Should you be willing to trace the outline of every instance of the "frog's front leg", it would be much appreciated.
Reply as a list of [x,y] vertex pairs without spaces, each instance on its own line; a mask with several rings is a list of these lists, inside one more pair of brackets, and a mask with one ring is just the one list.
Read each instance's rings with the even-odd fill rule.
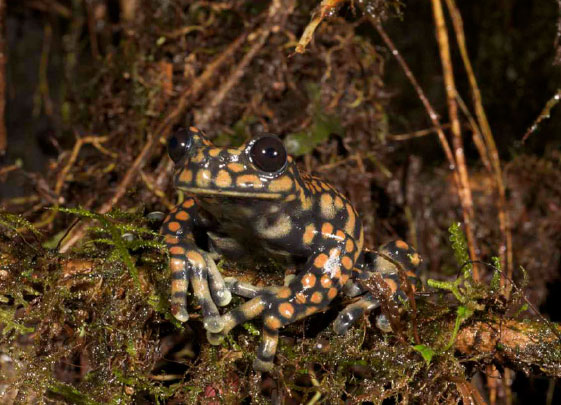
[[183,322],[187,321],[189,317],[187,309],[187,294],[189,283],[191,283],[195,295],[202,309],[205,329],[214,332],[219,332],[222,328],[220,316],[216,305],[223,306],[228,304],[231,299],[231,293],[226,287],[225,283],[212,258],[196,245],[193,231],[197,217],[197,208],[194,198],[188,198],[169,213],[162,226],[161,233],[164,237],[170,253],[170,266],[172,274],[171,293],[171,311],[175,318]]
[[324,236],[326,240],[323,249],[309,258],[305,266],[305,270],[297,275],[287,286],[279,288],[275,291],[264,290],[261,294],[224,315],[222,319],[223,330],[219,333],[207,333],[209,340],[212,344],[219,344],[223,336],[236,326],[254,318],[261,317],[263,321],[263,338],[257,352],[257,357],[254,363],[254,369],[261,371],[270,371],[273,366],[273,361],[277,346],[279,329],[286,325],[324,309],[336,296],[351,275],[357,255],[356,242],[341,231]]

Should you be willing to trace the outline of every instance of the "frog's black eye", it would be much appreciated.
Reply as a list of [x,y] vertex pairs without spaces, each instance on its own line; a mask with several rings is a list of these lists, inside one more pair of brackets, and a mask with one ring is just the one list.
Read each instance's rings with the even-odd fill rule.
[[168,141],[168,153],[172,160],[176,163],[178,162],[187,154],[193,143],[193,137],[190,131],[185,129],[180,129],[171,136]]
[[274,136],[266,135],[255,141],[251,147],[250,154],[253,163],[260,169],[266,172],[270,172],[271,173],[279,171],[285,166],[287,159],[287,153],[281,140]]

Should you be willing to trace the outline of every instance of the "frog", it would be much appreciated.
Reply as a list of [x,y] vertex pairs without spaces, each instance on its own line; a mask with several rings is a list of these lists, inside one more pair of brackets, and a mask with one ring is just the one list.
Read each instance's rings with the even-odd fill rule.
[[[253,364],[255,371],[270,372],[273,368],[280,330],[287,325],[327,309],[332,301],[341,293],[355,300],[340,312],[332,325],[336,333],[343,334],[360,318],[380,306],[379,300],[360,283],[374,272],[380,273],[396,299],[406,297],[399,280],[397,266],[405,269],[409,282],[414,285],[422,258],[410,245],[401,240],[393,241],[374,251],[364,248],[364,230],[359,215],[350,201],[332,185],[299,169],[294,158],[288,154],[282,140],[276,135],[263,133],[248,140],[238,147],[215,146],[203,130],[193,126],[175,131],[168,141],[168,153],[175,165],[174,186],[186,196],[168,215],[162,224],[161,233],[169,250],[169,264],[171,271],[170,313],[182,323],[189,319],[187,296],[190,284],[201,309],[204,327],[210,344],[218,345],[233,328],[254,319],[262,320],[262,335]],[[264,260],[270,260],[297,271],[282,285],[261,287],[229,277],[223,277],[215,262],[222,258],[232,261],[259,263]],[[248,300],[221,315],[218,308],[230,304],[233,294]]]

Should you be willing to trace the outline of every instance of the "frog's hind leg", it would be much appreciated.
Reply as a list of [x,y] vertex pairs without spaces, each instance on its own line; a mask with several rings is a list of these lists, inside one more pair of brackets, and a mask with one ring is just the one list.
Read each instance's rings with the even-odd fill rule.
[[[422,262],[417,252],[404,241],[396,240],[382,246],[377,253],[366,251],[364,257],[364,262],[361,267],[354,269],[355,278],[364,280],[369,278],[371,273],[379,272],[388,286],[391,290],[393,298],[397,300],[407,300],[407,295],[399,287],[398,269],[396,263],[405,270],[413,289],[415,284],[418,280],[415,273]],[[333,324],[334,331],[338,334],[344,334],[359,319],[364,315],[369,313],[380,306],[380,302],[369,292],[368,292],[357,301],[349,305],[340,312]],[[355,280],[348,280],[342,291],[347,295],[352,298],[366,292]],[[391,331],[387,318],[380,314],[376,319],[376,324],[378,328],[386,332]]]
[[346,306],[339,314],[334,322],[333,326],[334,332],[340,335],[345,334],[352,325],[365,314],[369,313],[380,306],[379,301],[370,294],[372,293],[368,293],[357,301]]

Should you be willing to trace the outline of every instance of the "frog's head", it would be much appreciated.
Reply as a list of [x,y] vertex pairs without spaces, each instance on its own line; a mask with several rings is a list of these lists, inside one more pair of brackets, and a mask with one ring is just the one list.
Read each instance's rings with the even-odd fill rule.
[[291,157],[287,155],[284,145],[278,137],[268,134],[253,138],[238,148],[227,148],[214,146],[205,136],[203,132],[194,127],[175,132],[168,142],[168,153],[176,165],[175,184],[178,189],[199,196],[256,198],[261,199],[280,199],[293,195],[301,183],[298,171]]

